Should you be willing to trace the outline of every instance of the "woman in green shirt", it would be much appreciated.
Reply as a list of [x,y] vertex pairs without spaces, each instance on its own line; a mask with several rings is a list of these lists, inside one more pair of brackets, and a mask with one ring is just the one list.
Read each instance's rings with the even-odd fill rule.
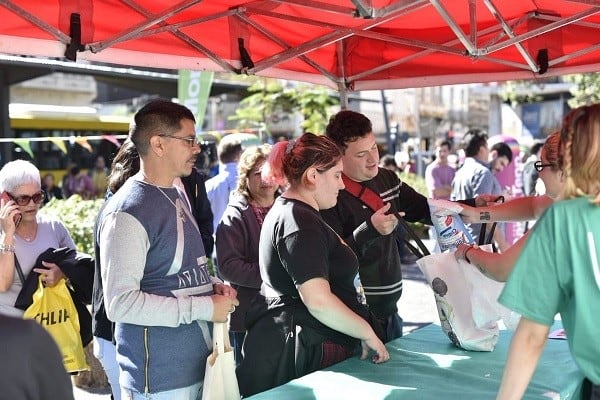
[[537,223],[518,260],[499,299],[502,304],[521,314],[522,318],[512,340],[498,399],[514,399],[522,397],[534,372],[556,314],[560,314],[574,360],[587,378],[587,393],[583,393],[585,399],[600,399],[600,347],[598,343],[600,328],[597,318],[600,307],[600,269],[599,265],[600,243],[600,160],[600,104],[576,108],[565,118],[561,132],[562,163],[565,175],[565,187],[562,193],[563,200],[552,205]]

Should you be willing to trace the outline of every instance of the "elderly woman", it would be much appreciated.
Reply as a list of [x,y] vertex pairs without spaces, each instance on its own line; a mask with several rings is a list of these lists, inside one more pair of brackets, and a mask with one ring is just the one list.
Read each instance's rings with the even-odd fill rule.
[[15,307],[15,302],[23,285],[23,281],[32,270],[42,275],[43,282],[48,286],[53,287],[65,276],[57,264],[49,262],[42,261],[43,268],[34,268],[36,261],[41,254],[50,248],[58,248],[67,247],[75,250],[75,245],[66,228],[61,222],[38,214],[39,209],[45,198],[45,194],[41,189],[40,172],[34,165],[27,161],[17,160],[7,163],[0,171],[0,190],[2,197],[0,204],[0,314],[15,316],[23,316],[23,311]]
[[[350,357],[362,347],[362,358],[367,358],[370,349],[376,352],[371,361],[378,363],[388,361],[389,355],[382,341],[383,331],[367,308],[358,276],[358,261],[353,251],[322,219],[319,210],[335,207],[339,190],[343,189],[341,151],[330,138],[306,133],[296,141],[280,142],[274,145],[263,173],[268,177],[285,178],[289,187],[275,202],[264,221],[259,241],[259,264],[262,281],[261,292],[254,300],[246,318],[248,330],[243,345],[244,357],[237,370],[240,393],[246,396],[265,390]],[[275,180],[282,186],[286,182]]]
[[241,349],[245,334],[244,319],[251,301],[258,293],[262,282],[260,275],[258,258],[260,231],[266,215],[275,201],[277,185],[264,181],[261,177],[261,171],[264,163],[270,151],[270,144],[257,147],[250,147],[243,152],[238,163],[238,182],[236,190],[232,193],[230,200],[216,231],[216,250],[219,273],[226,280],[237,290],[240,304],[231,316],[230,324],[231,340],[234,348],[237,364],[241,361]]

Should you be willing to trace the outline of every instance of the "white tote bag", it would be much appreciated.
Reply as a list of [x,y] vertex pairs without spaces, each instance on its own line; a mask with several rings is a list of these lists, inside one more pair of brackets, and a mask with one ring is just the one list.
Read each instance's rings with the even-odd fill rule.
[[[498,321],[502,320],[507,327],[512,328],[518,323],[518,315],[499,304],[497,300],[504,286],[503,282],[498,282],[484,275],[472,265],[463,260],[457,262],[453,253],[441,253],[427,256],[417,261],[417,263],[433,290],[442,328],[451,341],[457,346],[466,350],[481,351],[492,351],[497,343],[499,331]],[[491,245],[487,245],[480,248],[490,251]]]
[[213,350],[207,360],[203,388],[202,400],[238,400],[241,398],[235,371],[236,367],[234,357],[234,352],[230,344],[228,328],[226,323],[217,323],[216,321],[213,325]]

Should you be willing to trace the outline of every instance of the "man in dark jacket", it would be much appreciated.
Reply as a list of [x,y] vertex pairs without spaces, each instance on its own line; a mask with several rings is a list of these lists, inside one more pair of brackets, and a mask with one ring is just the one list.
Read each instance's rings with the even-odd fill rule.
[[[417,192],[410,186],[402,182],[393,171],[378,167],[379,157],[377,145],[370,120],[362,114],[348,110],[343,110],[331,118],[326,129],[327,136],[334,140],[343,151],[343,176],[346,186],[345,190],[339,192],[337,204],[333,208],[321,211],[323,218],[343,239],[355,252],[359,261],[359,272],[367,302],[386,332],[387,342],[402,335],[402,320],[398,314],[397,303],[401,295],[403,284],[396,229],[398,222],[394,212],[403,213],[406,220],[410,222],[422,221],[427,224],[432,224],[427,198]],[[384,206],[375,210],[350,193],[348,185],[353,182],[358,183],[364,189],[371,190]]]

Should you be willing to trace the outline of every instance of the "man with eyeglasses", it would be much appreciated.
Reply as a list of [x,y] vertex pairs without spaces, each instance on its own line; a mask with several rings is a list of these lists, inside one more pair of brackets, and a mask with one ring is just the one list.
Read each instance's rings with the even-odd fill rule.
[[209,352],[210,332],[207,321],[224,322],[238,303],[235,290],[209,275],[206,256],[198,227],[186,203],[173,183],[176,178],[188,176],[192,171],[200,149],[196,141],[194,116],[187,107],[165,100],[153,100],[138,111],[129,136],[140,156],[140,172],[132,177],[109,199],[98,220],[97,237],[100,251],[96,261],[100,266],[106,312],[109,319],[115,322],[115,335],[122,398],[131,399],[200,399],[206,362]]

